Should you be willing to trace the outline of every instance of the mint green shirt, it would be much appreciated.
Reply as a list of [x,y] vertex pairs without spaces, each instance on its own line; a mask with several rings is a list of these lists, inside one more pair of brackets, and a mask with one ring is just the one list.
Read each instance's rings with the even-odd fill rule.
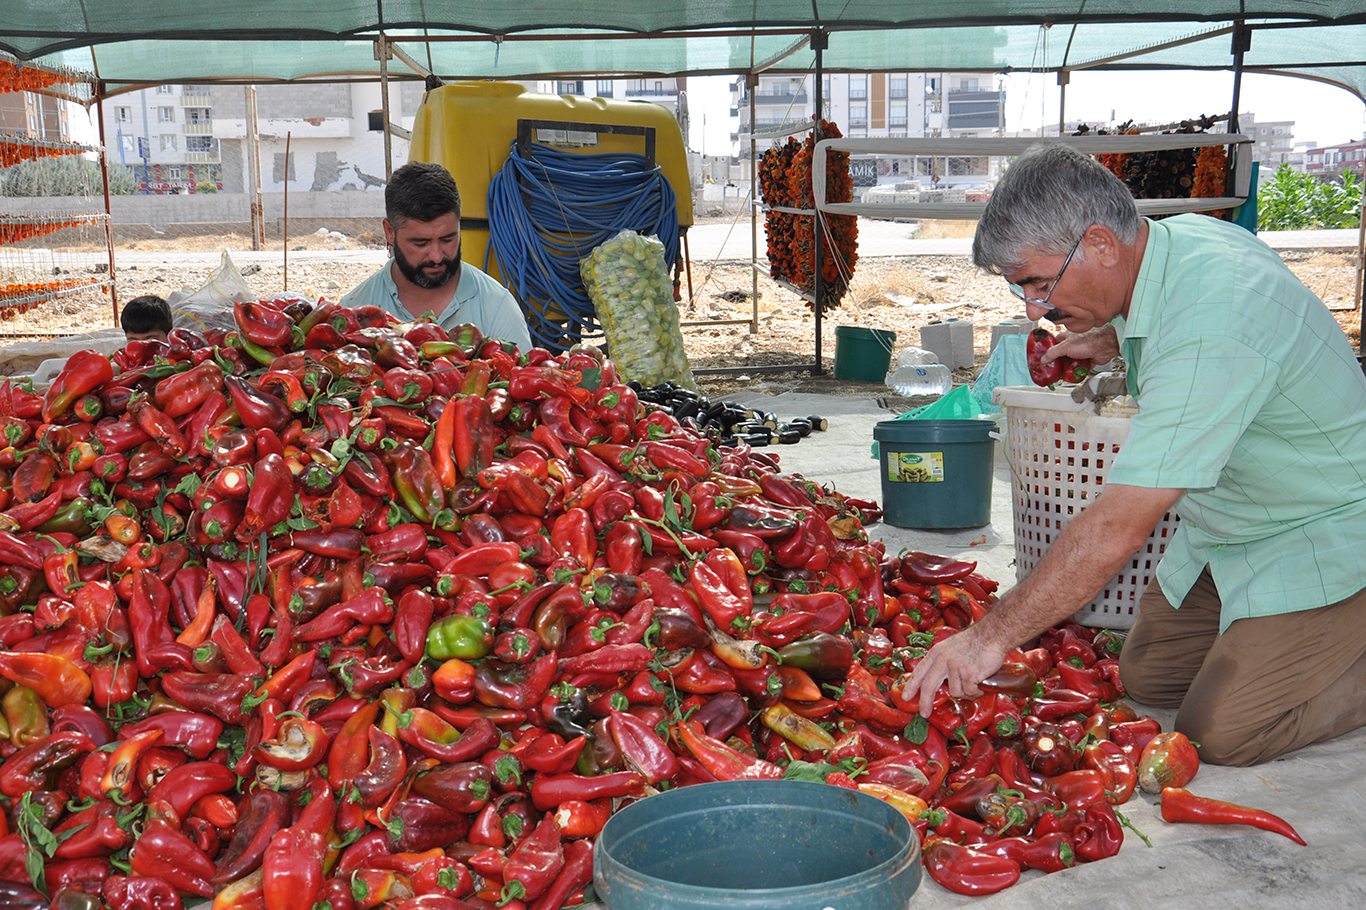
[[[513,341],[523,353],[532,347],[528,327],[516,300],[507,289],[481,270],[468,263],[463,263],[453,299],[442,312],[436,324],[447,330],[466,323],[472,323],[488,337]],[[398,290],[391,273],[392,259],[380,270],[373,274],[341,299],[340,304],[347,307],[375,305],[406,322],[423,315],[409,312],[399,299]]]
[[1240,227],[1192,213],[1148,224],[1149,236],[1127,318],[1114,319],[1133,392],[1140,406],[1106,482],[1152,488],[1184,488],[1176,507],[1181,522],[1158,567],[1157,579],[1167,600],[1179,605],[1208,563],[1221,598],[1221,632],[1238,619],[1312,609],[1342,600],[1366,586],[1366,380],[1343,331],[1324,304],[1298,281],[1273,250]]

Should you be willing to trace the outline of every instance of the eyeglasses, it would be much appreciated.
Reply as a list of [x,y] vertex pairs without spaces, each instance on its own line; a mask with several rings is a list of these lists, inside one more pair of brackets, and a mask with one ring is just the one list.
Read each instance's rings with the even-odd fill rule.
[[1085,235],[1083,234],[1074,244],[1067,256],[1058,274],[1049,286],[1047,294],[1043,298],[1027,297],[1024,288],[1020,285],[1008,283],[1008,288],[1014,296],[1026,303],[1048,308],[1052,293],[1061,279],[1080,244]]

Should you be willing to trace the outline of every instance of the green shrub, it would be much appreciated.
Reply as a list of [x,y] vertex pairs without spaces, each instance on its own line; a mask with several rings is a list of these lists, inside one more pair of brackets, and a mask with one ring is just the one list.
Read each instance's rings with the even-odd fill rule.
[[1350,228],[1359,226],[1362,198],[1362,184],[1356,173],[1344,172],[1340,181],[1322,180],[1310,174],[1293,171],[1287,164],[1282,164],[1272,179],[1260,189],[1258,196],[1258,229],[1267,231],[1313,229]]

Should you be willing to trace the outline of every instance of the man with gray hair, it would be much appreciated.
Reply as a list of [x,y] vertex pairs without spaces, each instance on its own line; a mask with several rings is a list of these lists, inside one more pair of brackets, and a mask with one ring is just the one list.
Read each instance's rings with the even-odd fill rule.
[[1203,761],[1248,766],[1366,725],[1366,381],[1343,331],[1323,303],[1298,281],[1269,247],[1241,228],[1196,213],[1158,221],[1140,218],[1127,188],[1100,164],[1060,143],[1033,148],[1012,165],[994,192],[974,237],[974,262],[1006,279],[1031,318],[1045,317],[1067,329],[1046,359],[1065,355],[1099,364],[1123,355],[1129,391],[1140,401],[1124,447],[1109,467],[1102,493],[1062,531],[1040,564],[977,624],[935,646],[914,670],[910,684],[926,714],[942,682],[953,697],[973,697],[1011,650],[1085,606],[1130,560],[1168,509],[1176,508],[1181,521],[1145,594],[1119,661],[1129,696],[1146,704],[1179,709],[1174,727],[1198,743]]

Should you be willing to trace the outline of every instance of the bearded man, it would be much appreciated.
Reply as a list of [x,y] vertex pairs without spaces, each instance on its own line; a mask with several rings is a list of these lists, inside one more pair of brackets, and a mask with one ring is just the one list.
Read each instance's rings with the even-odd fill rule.
[[512,341],[524,352],[532,347],[529,331],[520,307],[510,292],[486,273],[460,259],[460,195],[453,177],[442,165],[413,162],[395,170],[385,190],[386,215],[382,226],[392,258],[386,265],[342,298],[341,306],[376,305],[406,322],[429,315],[438,326],[448,330],[465,323],[472,323],[488,337]]

